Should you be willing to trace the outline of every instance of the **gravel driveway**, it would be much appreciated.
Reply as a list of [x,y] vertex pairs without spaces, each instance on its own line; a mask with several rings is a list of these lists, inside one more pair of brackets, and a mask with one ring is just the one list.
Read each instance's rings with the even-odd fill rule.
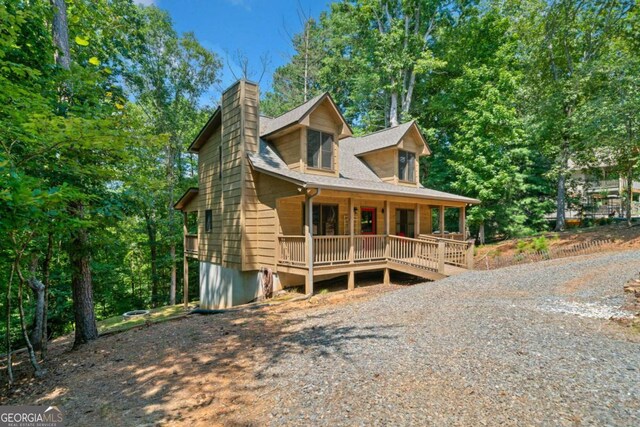
[[640,271],[640,251],[630,251],[551,261],[490,271],[477,271],[439,281],[413,286],[363,302],[288,314],[290,351],[282,352],[260,376],[265,398],[272,403],[270,423],[274,425],[595,425],[640,426],[640,336],[607,319],[612,316],[624,317],[622,285]]

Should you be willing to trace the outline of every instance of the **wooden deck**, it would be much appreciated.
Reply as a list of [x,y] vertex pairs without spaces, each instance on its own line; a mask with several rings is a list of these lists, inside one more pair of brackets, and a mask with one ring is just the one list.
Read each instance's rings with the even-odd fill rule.
[[[360,235],[356,236],[326,236],[314,237],[313,248],[314,255],[313,272],[314,277],[318,276],[390,269],[410,274],[430,280],[436,280],[453,275],[460,274],[473,268],[473,243],[457,240],[428,236],[417,239],[389,235]],[[304,236],[279,236],[277,250],[277,271],[291,274],[304,275],[309,271],[308,260],[309,246]]]
[[[473,242],[425,235],[417,239],[391,235],[364,235],[314,236],[311,244],[304,235],[277,236],[276,243],[276,260],[275,271],[304,277],[306,293],[312,293],[314,279],[344,274],[348,274],[348,289],[355,288],[355,273],[369,271],[384,271],[384,283],[389,283],[391,270],[409,274],[429,280],[437,280],[463,273],[473,268]],[[185,234],[184,238],[184,276],[188,278],[188,267],[187,258],[198,258],[198,236]],[[185,279],[185,294],[187,294],[187,283]],[[311,257],[314,263],[309,263]]]

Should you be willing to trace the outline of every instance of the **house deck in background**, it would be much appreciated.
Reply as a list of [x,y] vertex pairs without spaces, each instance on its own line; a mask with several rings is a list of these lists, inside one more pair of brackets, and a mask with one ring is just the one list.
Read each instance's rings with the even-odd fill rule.
[[[566,206],[566,217],[570,220],[609,218],[625,218],[627,213],[625,199],[627,192],[627,179],[615,170],[613,161],[609,159],[604,153],[600,153],[601,161],[596,167],[581,167],[574,162],[570,160],[571,182],[570,194],[578,202]],[[632,180],[631,185],[631,217],[640,217],[640,182]]]
[[[223,92],[221,104],[190,146],[191,151],[198,154],[199,187],[186,192],[175,206],[185,215],[185,296],[188,288],[188,257],[199,260],[201,306],[209,308],[228,307],[253,300],[260,294],[261,271],[272,269],[276,288],[305,284],[306,293],[312,293],[314,281],[347,274],[349,289],[354,288],[355,272],[383,270],[386,283],[391,269],[434,280],[472,268],[473,242],[467,242],[465,208],[480,201],[474,199],[424,188],[420,183],[419,158],[431,153],[415,121],[356,138],[330,96],[325,93],[276,118],[259,116],[259,97],[257,84],[242,80]],[[196,217],[197,233],[189,234],[190,215]]]

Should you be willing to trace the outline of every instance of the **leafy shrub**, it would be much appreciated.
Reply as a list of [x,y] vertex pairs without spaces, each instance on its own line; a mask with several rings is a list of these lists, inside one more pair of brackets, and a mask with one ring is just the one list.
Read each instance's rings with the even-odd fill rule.
[[549,242],[545,236],[540,236],[533,239],[529,241],[519,240],[516,244],[516,254],[539,252],[544,251],[548,251],[549,247]]
[[534,238],[531,243],[532,248],[534,252],[547,251],[548,251],[549,247],[548,241],[547,240],[545,236],[539,236],[541,237]]

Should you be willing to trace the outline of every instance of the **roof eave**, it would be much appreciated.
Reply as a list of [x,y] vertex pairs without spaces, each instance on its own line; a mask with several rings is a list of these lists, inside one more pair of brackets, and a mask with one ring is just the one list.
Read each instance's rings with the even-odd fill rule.
[[186,205],[195,197],[198,195],[199,191],[198,187],[189,187],[185,192],[172,207],[176,210],[183,210]]
[[219,105],[205,124],[188,148],[187,151],[191,153],[197,153],[206,140],[203,139],[207,132],[214,123],[219,117],[221,120],[221,108]]
[[301,186],[301,188],[315,188],[331,190],[348,191],[355,191],[370,194],[377,194],[390,195],[402,197],[426,199],[471,204],[477,204],[481,203],[479,200],[465,197],[443,197],[424,195],[412,195],[399,192],[384,190],[362,189],[353,190],[354,188],[347,186],[317,183],[306,181],[301,181],[291,177],[257,166],[250,162],[252,168],[260,172],[295,184]]

